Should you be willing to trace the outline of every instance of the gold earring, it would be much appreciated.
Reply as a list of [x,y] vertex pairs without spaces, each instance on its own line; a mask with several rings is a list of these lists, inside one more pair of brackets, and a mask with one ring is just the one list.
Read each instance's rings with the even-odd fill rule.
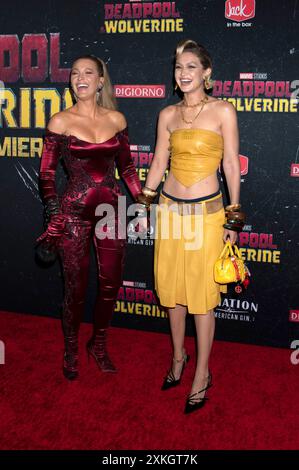
[[178,84],[176,83],[174,88],[175,92],[178,88]]
[[205,78],[204,76],[204,86],[206,90],[208,90],[212,88],[213,86],[213,81],[212,81],[210,76],[206,76]]

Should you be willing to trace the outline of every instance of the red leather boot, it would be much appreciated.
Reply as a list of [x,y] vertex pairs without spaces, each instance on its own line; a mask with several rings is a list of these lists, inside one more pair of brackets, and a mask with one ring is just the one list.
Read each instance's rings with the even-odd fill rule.
[[71,336],[65,336],[65,347],[63,367],[63,373],[65,377],[69,380],[75,380],[78,376],[78,338],[76,334]]
[[98,329],[93,336],[88,342],[86,346],[87,350],[88,358],[91,356],[94,358],[99,368],[104,372],[108,372],[113,373],[118,372],[111,360],[107,352],[106,346],[107,340],[107,329]]

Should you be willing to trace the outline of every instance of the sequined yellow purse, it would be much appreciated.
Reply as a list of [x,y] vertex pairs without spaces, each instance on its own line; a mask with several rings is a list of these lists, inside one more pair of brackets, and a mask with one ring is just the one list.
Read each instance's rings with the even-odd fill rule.
[[249,271],[242,258],[239,250],[237,246],[235,245],[232,246],[230,241],[227,241],[221,253],[219,258],[216,262],[214,266],[214,281],[220,284],[237,283],[245,283],[247,288],[248,281]]

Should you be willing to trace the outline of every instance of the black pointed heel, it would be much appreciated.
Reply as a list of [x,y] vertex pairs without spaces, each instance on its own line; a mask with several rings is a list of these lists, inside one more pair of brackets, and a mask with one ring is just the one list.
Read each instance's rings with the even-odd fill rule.
[[174,362],[178,363],[183,362],[183,364],[180,376],[177,380],[175,377],[172,368],[169,370],[167,375],[164,379],[161,389],[162,390],[164,391],[174,387],[180,384],[184,369],[190,358],[190,356],[185,353],[184,354],[182,358],[178,360],[174,358],[173,357],[173,362]]
[[[210,372],[207,378],[207,383],[206,387],[193,394],[189,395],[186,401],[184,413],[189,414],[203,407],[208,399],[207,395],[207,391],[212,385],[212,375]],[[205,391],[206,392],[204,396],[205,397],[197,397],[197,395]]]

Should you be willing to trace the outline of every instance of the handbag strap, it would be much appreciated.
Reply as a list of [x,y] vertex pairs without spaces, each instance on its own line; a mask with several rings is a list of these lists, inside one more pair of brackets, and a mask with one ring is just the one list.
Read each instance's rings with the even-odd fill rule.
[[232,256],[234,255],[232,247],[231,242],[228,240],[225,244],[223,249],[219,257],[220,259],[225,258],[227,258],[229,254]]
[[237,257],[242,259],[241,254],[237,245],[235,245],[237,244],[233,245],[233,248],[235,253]]

